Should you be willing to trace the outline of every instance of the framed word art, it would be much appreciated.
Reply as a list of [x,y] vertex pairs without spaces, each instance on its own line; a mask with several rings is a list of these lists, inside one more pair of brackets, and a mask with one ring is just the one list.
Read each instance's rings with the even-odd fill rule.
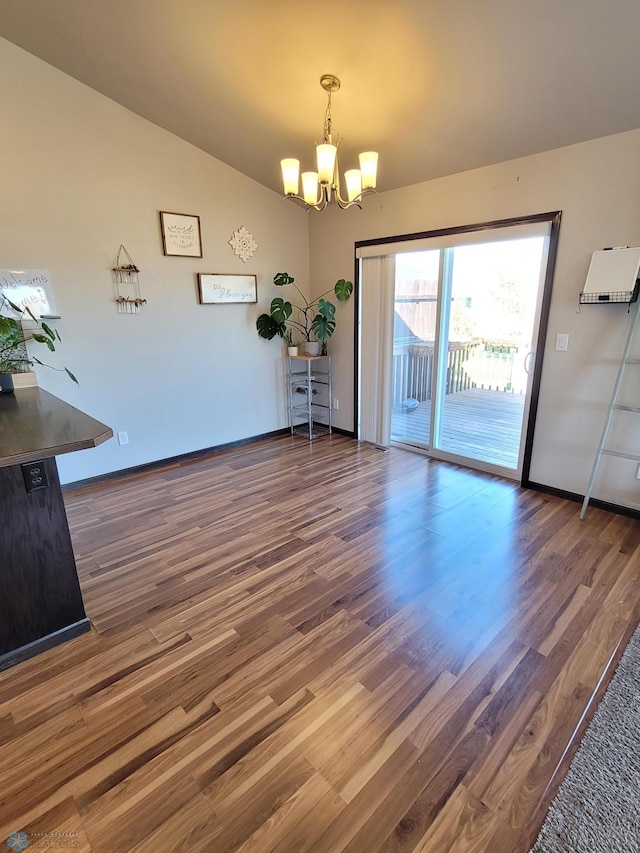
[[194,257],[203,257],[200,221],[200,216],[160,211],[160,218],[164,255],[169,256]]
[[257,303],[257,279],[255,275],[215,274],[198,273],[199,304],[241,303]]

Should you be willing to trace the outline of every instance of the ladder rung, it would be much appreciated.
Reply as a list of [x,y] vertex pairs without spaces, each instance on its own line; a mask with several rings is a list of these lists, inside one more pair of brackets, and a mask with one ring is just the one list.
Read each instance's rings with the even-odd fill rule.
[[[636,308],[635,315],[630,325],[626,342],[619,366],[601,436],[586,490],[579,518],[584,519],[596,479],[600,462],[604,455],[640,462],[640,454],[632,454],[606,449],[607,437],[612,424],[615,410],[640,413],[640,406],[630,406],[617,404],[625,371],[626,365],[635,364],[640,365],[640,357],[636,357],[638,350],[632,346],[635,334],[640,326],[640,309]],[[640,475],[640,466],[636,474]],[[631,356],[632,352],[636,355]]]
[[604,455],[612,456],[640,462],[640,455],[635,454],[631,454],[610,450],[603,450],[602,453]]

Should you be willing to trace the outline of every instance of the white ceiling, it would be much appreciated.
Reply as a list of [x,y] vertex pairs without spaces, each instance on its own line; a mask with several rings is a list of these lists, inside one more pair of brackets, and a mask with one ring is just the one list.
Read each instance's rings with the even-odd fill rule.
[[0,35],[271,188],[281,191],[279,159],[296,155],[307,169],[313,165],[313,141],[320,141],[326,98],[318,82],[324,72],[342,79],[342,88],[333,98],[334,129],[342,137],[341,168],[355,167],[358,150],[380,151],[379,190],[384,190],[634,128],[640,126],[640,0],[325,0],[233,0],[0,0]]

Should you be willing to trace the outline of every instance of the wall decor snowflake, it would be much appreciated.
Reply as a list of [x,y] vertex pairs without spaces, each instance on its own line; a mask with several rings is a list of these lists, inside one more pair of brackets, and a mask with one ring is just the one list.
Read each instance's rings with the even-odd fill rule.
[[246,262],[248,258],[252,257],[255,251],[258,247],[252,236],[243,225],[239,229],[235,230],[229,243],[232,247],[236,256],[240,257],[243,262]]

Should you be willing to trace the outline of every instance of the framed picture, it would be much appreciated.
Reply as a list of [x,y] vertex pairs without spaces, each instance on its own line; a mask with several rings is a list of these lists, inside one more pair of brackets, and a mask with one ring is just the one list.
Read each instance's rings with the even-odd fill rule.
[[163,251],[165,256],[198,257],[203,257],[200,221],[200,216],[160,211],[161,230],[163,243]]
[[216,274],[198,273],[199,304],[244,303],[257,303],[257,280],[256,275],[226,274]]

